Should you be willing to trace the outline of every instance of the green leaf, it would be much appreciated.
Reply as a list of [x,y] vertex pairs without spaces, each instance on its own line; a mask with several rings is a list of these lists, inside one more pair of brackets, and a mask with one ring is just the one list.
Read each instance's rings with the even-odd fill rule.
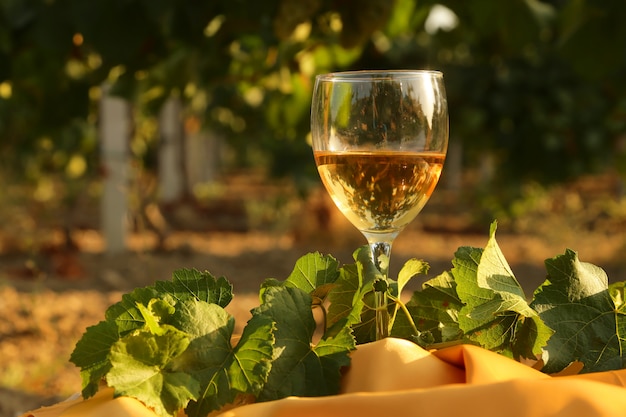
[[[276,356],[266,385],[259,398],[263,400],[277,399],[292,395],[304,395],[307,389],[305,372],[302,368],[303,358],[311,352],[311,343],[316,324],[311,311],[311,296],[298,288],[282,287],[273,287],[266,290],[263,295],[262,304],[252,311],[253,316],[259,315],[268,317],[276,322],[275,340]],[[324,381],[318,381],[318,385]]]
[[328,297],[330,304],[327,316],[327,329],[338,324],[340,328],[346,325],[351,326],[361,321],[361,315],[364,305],[362,298],[365,290],[362,284],[362,280],[356,265],[345,265],[340,269],[339,278],[335,281],[335,285]]
[[609,292],[612,300],[616,308],[616,311],[620,312],[624,312],[626,305],[626,281],[622,281],[620,282],[616,282],[609,285]]
[[200,383],[186,372],[177,371],[172,368],[175,358],[182,354],[189,346],[190,340],[188,335],[176,329],[170,328],[163,333],[159,335],[143,330],[126,336],[115,343],[111,349],[110,356],[112,366],[106,377],[108,385],[115,387],[115,396],[130,396],[138,399],[151,408],[160,416],[172,416],[187,405],[190,400],[198,397],[200,390]]
[[294,286],[310,294],[319,289],[335,282],[339,276],[338,261],[333,257],[328,255],[324,256],[317,252],[306,255],[297,260],[293,270],[285,282],[285,284]]
[[187,417],[202,417],[213,411],[233,402],[238,394],[258,394],[267,379],[274,353],[274,323],[270,318],[263,316],[253,316],[246,326],[236,347],[232,347],[231,338],[234,327],[234,319],[216,305],[190,302],[186,314],[196,322],[206,324],[192,341],[188,350],[180,359],[177,367],[187,369],[201,383],[201,393],[198,400],[191,402],[186,411]]
[[[358,275],[359,287],[357,294],[362,304],[360,322],[353,325],[353,329],[354,335],[358,343],[366,343],[376,340],[376,318],[375,310],[376,306],[375,301],[374,286],[377,281],[385,278],[380,272],[372,260],[372,255],[368,246],[361,246],[353,255],[356,262],[357,271]],[[397,282],[387,278],[388,290],[392,295],[397,296]]]
[[335,282],[338,278],[340,274],[338,261],[333,257],[328,255],[324,256],[317,252],[310,253],[300,258],[296,263],[293,270],[289,276],[285,281],[280,281],[273,279],[268,279],[264,281],[261,290],[261,296],[267,287],[284,285],[300,289],[308,293],[312,296],[314,305],[321,306],[324,302],[329,293],[335,286]]
[[496,226],[495,222],[491,225],[490,232],[490,237],[480,259],[477,272],[478,285],[483,288],[491,289],[509,299],[526,299],[523,289],[515,277],[498,244],[495,238]]
[[242,393],[249,393],[257,395],[263,387],[271,368],[272,364],[271,360],[274,354],[274,332],[275,330],[274,323],[270,318],[262,316],[252,317],[244,329],[240,339],[233,352],[233,359],[228,369],[229,379],[234,389]]
[[338,334],[331,336],[324,335],[313,349],[312,353],[306,357],[309,362],[308,369],[313,369],[316,374],[318,366],[321,367],[318,378],[323,378],[325,382],[325,387],[315,387],[314,390],[309,389],[309,394],[317,396],[330,395],[339,393],[341,380],[341,370],[350,365],[350,361],[349,352],[355,349],[356,343],[350,327],[345,325]]
[[552,332],[535,311],[528,305],[523,290],[514,276],[495,239],[496,226],[494,222],[491,228],[489,240],[484,250],[473,248],[461,248],[456,252],[452,272],[456,281],[459,298],[464,304],[459,314],[459,326],[468,338],[486,348],[513,357],[535,358],[541,352]]
[[372,257],[370,248],[366,245],[359,247],[353,254],[353,257],[359,270],[359,273],[362,278],[363,286],[368,286],[374,282],[379,279],[384,278],[374,263]]
[[231,302],[233,297],[232,290],[232,286],[225,277],[216,278],[207,271],[201,272],[195,269],[178,269],[174,273],[171,281],[157,281],[154,288],[160,293],[165,293],[180,301],[187,300],[191,298],[225,307]]
[[626,347],[626,318],[623,304],[616,305],[615,300],[620,298],[620,285],[609,288],[607,275],[600,267],[580,261],[576,252],[568,249],[564,254],[545,261],[548,276],[544,284],[536,291],[532,307],[538,311],[540,316],[556,332],[548,342],[543,355],[545,365],[543,371],[549,373],[558,372],[574,361],[581,361],[584,365],[583,372],[592,372],[623,368],[626,357],[623,353]]
[[427,274],[429,269],[429,264],[421,260],[413,259],[409,259],[402,267],[398,274],[397,287],[397,291],[398,295],[401,295],[403,290],[406,285],[411,279],[417,275],[423,274]]
[[421,333],[417,328],[413,319],[416,312],[412,313],[410,307],[404,304],[401,298],[402,291],[407,283],[415,276],[422,273],[428,273],[429,265],[421,260],[411,259],[404,264],[399,273],[397,283],[397,293],[400,294],[396,297],[391,296],[389,300],[393,302],[395,309],[392,315],[392,321],[390,325],[392,336],[415,340],[421,337]]
[[411,25],[411,19],[415,13],[416,3],[411,0],[397,0],[385,29],[386,35],[394,37],[415,29]]
[[[216,279],[207,272],[202,273],[196,270],[182,269],[174,272],[171,282],[160,281],[153,286],[138,288],[122,296],[122,300],[107,309],[104,321],[85,332],[82,339],[78,342],[71,359],[80,368],[83,381],[83,395],[88,398],[97,392],[100,381],[106,376],[108,381],[112,368],[111,353],[121,337],[134,334],[138,331],[150,333],[156,336],[164,336],[178,329],[195,337],[211,333],[215,336],[220,334],[229,341],[234,325],[223,318],[226,314],[221,306],[226,306],[232,298],[232,287],[225,278]],[[164,391],[163,396],[164,405],[162,409],[164,413],[169,412],[171,404],[178,404],[170,398],[173,394]],[[212,306],[211,314],[202,315],[197,307],[198,303]],[[119,378],[113,377],[110,383],[119,383]],[[130,390],[128,395],[134,396],[135,391]],[[269,332],[266,337],[273,338]]]
[[[216,304],[222,307],[227,306],[232,299],[232,286],[224,277],[217,279],[208,272],[203,272],[193,269],[181,269],[174,271],[171,281],[157,281],[154,286],[135,289],[131,292],[123,295],[122,300],[108,308],[104,316],[107,321],[116,321],[120,335],[124,335],[132,331],[142,328],[146,323],[146,318],[140,309],[139,305],[148,306],[153,299],[164,299],[168,304],[173,305],[183,300],[195,299]],[[158,314],[166,314],[165,311]]]
[[349,334],[350,330],[346,327],[334,337],[323,337],[317,346],[312,347],[312,339],[316,328],[316,324],[311,311],[312,301],[311,296],[298,288],[286,287],[272,287],[263,292],[263,303],[253,311],[253,316],[265,316],[272,319],[276,324],[275,339],[275,356],[267,382],[258,398],[262,401],[277,399],[292,395],[303,396],[314,396],[336,394],[339,386],[340,369],[349,363],[349,352],[354,346],[354,341]]
[[117,328],[113,322],[102,321],[97,324],[87,328],[81,339],[77,343],[70,357],[70,361],[81,369],[82,387],[82,394],[84,398],[88,398],[94,395],[98,390],[99,385],[111,367],[108,356],[112,346],[119,338]]
[[197,339],[202,338],[202,342],[209,344],[229,344],[234,328],[234,318],[220,306],[216,304],[212,304],[194,299],[190,299],[177,304],[175,313],[171,317],[170,324],[190,335],[194,343],[199,343]]
[[152,287],[136,288],[132,292],[123,295],[121,301],[110,306],[105,313],[105,319],[116,323],[119,332],[122,336],[132,331],[142,328],[145,324],[145,320],[136,304],[139,303],[147,306],[151,300],[159,297],[158,292]]
[[173,314],[175,310],[173,306],[164,300],[151,299],[147,307],[140,303],[137,303],[137,307],[145,322],[145,326],[154,334],[163,334],[166,330],[160,326],[160,323],[167,321],[169,317]]
[[445,272],[440,275],[424,283],[421,291],[414,292],[411,299],[406,305],[412,321],[419,333],[415,334],[413,326],[405,314],[399,312],[392,329],[391,336],[416,340],[425,347],[427,346],[419,340],[429,334],[428,343],[440,343],[459,340],[463,340],[463,332],[459,329],[458,315],[463,305],[456,292],[456,284],[451,272]]
[[[405,286],[414,276],[428,271],[429,265],[421,260],[411,259],[405,263],[399,273],[397,281],[383,277],[372,260],[369,246],[363,246],[354,252],[356,271],[347,272],[345,268],[337,282],[337,286],[329,296],[331,303],[329,311],[329,322],[334,323],[347,318],[349,325],[353,327],[354,335],[358,343],[365,343],[375,340],[376,335],[375,314],[375,301],[374,292],[387,292],[391,297],[389,303],[390,317],[397,317],[397,311],[400,307],[399,295]],[[406,320],[399,324],[398,328],[405,326],[410,322]],[[399,333],[415,333],[413,330]]]

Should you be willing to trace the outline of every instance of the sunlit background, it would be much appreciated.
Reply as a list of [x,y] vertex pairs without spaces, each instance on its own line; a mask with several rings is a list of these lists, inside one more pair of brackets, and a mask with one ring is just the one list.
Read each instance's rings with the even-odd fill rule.
[[[590,198],[607,191],[615,204],[621,197],[626,115],[624,84],[626,30],[619,20],[626,8],[622,1],[387,1],[315,0],[167,2],[129,1],[14,1],[3,2],[0,35],[0,131],[1,141],[3,248],[32,249],[52,228],[64,230],[69,241],[75,229],[109,229],[109,240],[118,239],[102,214],[102,198],[120,199],[128,231],[147,226],[163,241],[166,227],[177,229],[176,208],[186,204],[201,212],[184,227],[241,230],[289,228],[289,219],[302,207],[291,199],[307,199],[319,185],[308,140],[311,88],[315,74],[348,69],[421,68],[439,69],[445,73],[451,117],[450,155],[442,187],[456,192],[454,205],[462,205],[470,227],[482,227],[497,218],[501,228],[523,229],[522,217],[543,205],[553,186],[567,185],[567,192],[552,202],[554,210],[586,209]],[[235,177],[250,186],[258,183],[280,185],[279,189],[258,194],[231,184]],[[607,202],[594,215],[621,217],[621,208]],[[578,185],[575,180],[587,175],[603,175],[592,184]],[[213,221],[202,210],[217,211],[229,221]],[[111,251],[123,249],[125,244],[108,241]],[[582,201],[567,193],[574,188]]]
[[[50,336],[29,310],[44,299],[65,303],[50,291],[95,290],[106,297],[101,309],[120,292],[154,279],[167,279],[173,267],[192,266],[227,275],[246,290],[254,290],[265,274],[284,279],[297,256],[313,250],[335,253],[344,263],[362,242],[360,235],[338,215],[321,188],[309,143],[310,101],[315,74],[352,69],[435,69],[444,72],[450,115],[450,147],[442,181],[422,214],[398,240],[394,264],[400,267],[402,258],[419,257],[433,263],[438,274],[461,245],[484,245],[491,221],[496,220],[504,252],[521,270],[543,266],[541,261],[571,248],[621,280],[626,219],[624,180],[626,166],[626,2],[619,0],[452,0],[446,1],[386,0],[2,0],[0,4],[0,282],[0,311],[23,308],[24,324],[0,324],[0,364],[0,386],[47,396],[72,390],[48,380],[16,359],[25,344]],[[64,339],[54,332],[68,351],[86,325],[80,322]],[[55,351],[43,366],[64,369],[66,358]],[[34,334],[31,341],[20,340],[18,334]],[[521,283],[533,287],[540,275]],[[75,313],[92,322],[95,314]]]

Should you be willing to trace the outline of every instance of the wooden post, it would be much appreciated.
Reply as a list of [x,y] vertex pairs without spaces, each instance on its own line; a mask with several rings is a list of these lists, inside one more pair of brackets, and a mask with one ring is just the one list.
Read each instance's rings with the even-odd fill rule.
[[159,123],[161,138],[158,161],[158,169],[160,200],[165,203],[175,202],[179,200],[184,196],[186,184],[183,159],[184,155],[183,141],[182,108],[181,100],[177,97],[170,97],[165,103],[162,108],[159,117]]
[[220,134],[210,130],[204,129],[200,129],[187,135],[187,149],[186,155],[188,171],[188,181],[191,186],[201,183],[206,183],[214,181],[219,178],[222,146],[223,140]]
[[102,164],[104,175],[103,194],[101,200],[101,226],[106,245],[106,252],[110,254],[126,251],[126,236],[128,224],[128,152],[130,129],[130,106],[125,100],[109,95],[109,85],[103,85],[100,107],[100,132],[102,159]]

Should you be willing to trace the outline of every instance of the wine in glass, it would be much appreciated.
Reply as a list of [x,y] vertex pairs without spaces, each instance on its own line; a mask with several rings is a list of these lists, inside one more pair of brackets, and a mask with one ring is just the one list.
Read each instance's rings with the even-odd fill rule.
[[[442,73],[437,71],[415,70],[388,71],[346,71],[316,76],[312,100],[311,127],[314,156],[323,184],[339,209],[364,236],[370,248],[373,262],[386,281],[392,244],[397,236],[421,211],[438,183],[446,155],[448,139],[448,109]],[[376,324],[376,340],[389,336],[389,319],[386,292],[375,291]]]

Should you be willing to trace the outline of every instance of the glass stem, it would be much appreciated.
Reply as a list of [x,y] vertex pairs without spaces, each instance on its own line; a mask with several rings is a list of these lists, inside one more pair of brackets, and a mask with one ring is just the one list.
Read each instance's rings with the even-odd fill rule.
[[[387,291],[375,291],[375,310],[376,314],[375,318],[376,330],[376,340],[380,340],[389,336],[389,320]],[[373,263],[380,272],[384,280],[387,281],[391,249],[391,241],[376,241],[378,242],[369,241],[369,245],[372,257]]]

